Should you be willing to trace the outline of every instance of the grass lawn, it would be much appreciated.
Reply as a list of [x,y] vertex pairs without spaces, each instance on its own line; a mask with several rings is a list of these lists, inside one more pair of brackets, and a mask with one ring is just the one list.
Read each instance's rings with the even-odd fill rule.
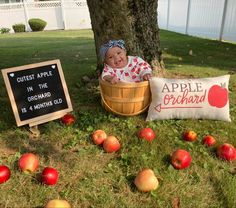
[[[78,30],[74,31],[55,31],[15,34],[6,34],[0,35],[0,69],[55,59],[60,59],[69,91],[76,119],[75,125],[65,126],[58,120],[39,125],[40,137],[34,138],[30,137],[28,125],[17,128],[2,76],[0,76],[0,144],[0,164],[6,164],[11,170],[11,179],[0,186],[0,207],[11,208],[21,208],[44,207],[47,201],[54,198],[65,199],[75,208],[123,207],[132,208],[154,207],[162,208],[167,207],[180,208],[236,208],[236,163],[222,161],[216,157],[216,146],[208,149],[201,144],[201,138],[206,134],[212,134],[217,140],[217,145],[227,142],[236,146],[236,67],[235,63],[236,51],[236,44],[198,38],[165,31],[161,31],[161,46],[163,50],[164,61],[168,73],[174,76],[209,77],[231,74],[229,87],[231,122],[204,120],[169,120],[145,122],[146,113],[138,116],[126,118],[112,115],[104,110],[100,104],[100,97],[97,84],[84,83],[82,79],[84,75],[91,76],[95,73],[96,59],[93,35],[92,30]],[[153,169],[160,182],[159,188],[151,193],[142,193],[137,190],[133,182],[136,175],[144,166]],[[110,154],[104,152],[102,148],[93,144],[90,135],[95,129],[103,129],[110,135],[118,136],[122,146],[119,152]],[[18,170],[17,162],[21,154],[26,152],[32,152],[38,155],[40,159],[40,167],[36,174],[24,174]],[[178,171],[174,169],[170,163],[170,154],[178,148],[182,148],[189,151],[193,159],[191,166],[187,169]],[[57,169],[60,175],[58,183],[54,186],[43,185],[38,182],[37,176],[45,166],[51,166]],[[138,139],[137,132],[143,127],[152,127],[158,137],[151,143]],[[192,143],[184,142],[181,134],[187,129],[192,129],[198,133],[198,140]]]

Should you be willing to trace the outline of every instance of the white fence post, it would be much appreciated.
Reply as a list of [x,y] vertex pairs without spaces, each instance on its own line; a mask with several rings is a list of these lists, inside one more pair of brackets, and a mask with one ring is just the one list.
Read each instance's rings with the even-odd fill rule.
[[24,13],[25,19],[25,21],[26,25],[25,23],[26,27],[26,31],[30,31],[30,28],[28,24],[29,17],[28,16],[27,3],[26,5],[25,0],[23,0]]
[[65,31],[67,29],[66,18],[65,9],[64,0],[61,0],[61,5],[62,19],[63,24],[64,28]]
[[225,19],[227,9],[228,1],[229,0],[224,0],[224,4],[222,18],[220,29],[219,40],[222,41],[223,31],[224,31]]
[[166,28],[169,29],[169,23],[170,9],[170,1],[172,0],[168,0],[167,11],[167,24]]
[[187,10],[186,21],[185,30],[185,34],[188,34],[189,23],[190,13],[191,4],[191,0],[188,0]]

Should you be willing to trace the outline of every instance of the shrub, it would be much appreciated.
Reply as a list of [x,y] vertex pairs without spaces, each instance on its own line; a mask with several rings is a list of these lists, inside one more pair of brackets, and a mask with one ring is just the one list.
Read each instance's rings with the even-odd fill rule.
[[25,28],[26,28],[24,24],[22,23],[18,23],[20,24],[14,24],[12,27],[15,33],[24,32],[25,32]]
[[45,27],[47,24],[47,22],[41,19],[37,18],[32,18],[31,20],[30,18],[28,22],[32,31],[43,31]]
[[9,33],[11,29],[10,28],[6,28],[2,27],[4,28],[0,28],[0,32],[1,34],[5,33]]

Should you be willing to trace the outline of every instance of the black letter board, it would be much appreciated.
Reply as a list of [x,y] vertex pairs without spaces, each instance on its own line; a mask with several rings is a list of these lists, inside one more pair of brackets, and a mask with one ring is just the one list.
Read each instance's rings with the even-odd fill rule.
[[17,126],[21,126],[27,124],[30,126],[32,126],[52,120],[57,119],[61,117],[72,110],[72,107],[68,91],[64,77],[61,65],[59,60],[52,60],[49,61],[33,64],[10,68],[4,69],[2,71],[3,76],[12,107],[14,115],[16,120]]

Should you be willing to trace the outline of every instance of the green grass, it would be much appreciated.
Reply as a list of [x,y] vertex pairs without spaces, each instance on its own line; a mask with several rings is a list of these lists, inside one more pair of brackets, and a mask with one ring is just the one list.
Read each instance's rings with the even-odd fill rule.
[[[75,207],[102,207],[126,207],[130,208],[157,207],[173,207],[178,200],[181,208],[236,208],[236,193],[235,162],[231,163],[219,160],[215,153],[215,148],[205,148],[201,143],[202,135],[209,134],[215,136],[219,144],[226,142],[236,145],[236,94],[236,80],[235,69],[236,45],[232,43],[221,42],[182,35],[161,30],[161,43],[166,69],[172,76],[180,76],[209,77],[227,74],[231,74],[230,83],[230,111],[232,122],[205,120],[169,120],[145,122],[146,113],[139,116],[126,118],[112,115],[104,110],[100,104],[100,97],[97,84],[89,85],[83,82],[81,78],[85,75],[91,76],[95,73],[96,61],[93,33],[89,30],[79,30],[75,31],[56,31],[0,35],[0,69],[55,59],[60,59],[74,109],[73,113],[76,117],[76,124],[66,127],[57,120],[39,125],[40,138],[33,138],[29,135],[29,126],[17,127],[15,121],[2,77],[0,77],[0,145],[0,164],[9,165],[12,174],[9,181],[0,185],[0,207],[19,208],[24,207],[43,207],[49,199],[58,198],[68,200]],[[102,148],[94,145],[91,140],[90,135],[95,129],[103,129],[110,135],[115,135],[121,140],[122,148],[118,153],[110,154],[104,152]],[[140,193],[135,187],[133,181],[139,170],[145,167],[152,168],[160,181],[160,187],[151,193]],[[17,167],[18,159],[23,152],[33,152],[40,156],[40,168],[36,174],[26,175],[20,172]],[[190,151],[193,161],[189,169],[178,171],[170,165],[170,155],[178,146]],[[38,182],[37,175],[46,166],[52,166],[58,169],[60,175],[59,182],[54,186],[44,186]],[[136,136],[139,129],[146,126],[153,127],[158,137],[151,144],[140,140]],[[187,129],[194,129],[198,134],[198,140],[193,143],[184,142],[181,137],[182,132]],[[191,49],[193,54],[189,55]]]

